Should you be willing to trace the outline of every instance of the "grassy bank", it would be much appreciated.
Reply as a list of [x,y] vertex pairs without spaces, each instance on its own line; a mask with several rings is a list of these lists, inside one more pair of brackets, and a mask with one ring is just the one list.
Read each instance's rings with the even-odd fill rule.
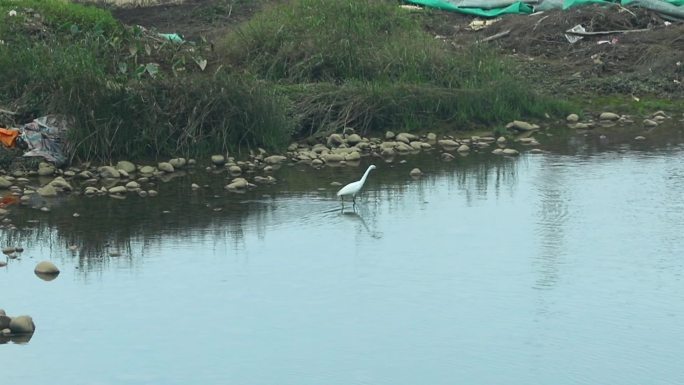
[[345,0],[295,0],[265,8],[213,47],[203,42],[172,42],[152,31],[121,25],[108,11],[59,0],[0,0],[0,89],[0,106],[20,112],[16,122],[47,114],[63,114],[73,118],[68,151],[73,158],[105,160],[118,157],[189,156],[260,146],[276,151],[294,137],[333,132],[350,125],[364,134],[387,129],[427,130],[439,127],[449,131],[496,125],[512,119],[564,112],[564,105],[538,97],[516,79],[510,77],[512,65],[484,49],[457,49],[424,32],[421,17],[398,8],[396,1]]
[[542,98],[529,91],[526,85],[511,77],[513,65],[484,47],[456,48],[424,31],[425,16],[399,8],[396,1],[346,0],[294,0],[258,14],[242,26],[238,32],[228,35],[218,46],[225,63],[248,74],[281,85],[280,89],[296,106],[297,125],[299,134],[338,131],[346,126],[352,126],[364,133],[385,129],[428,129],[435,125],[453,130],[469,129],[474,125],[491,125],[522,117],[538,117],[547,112],[553,114],[568,109],[565,105]]

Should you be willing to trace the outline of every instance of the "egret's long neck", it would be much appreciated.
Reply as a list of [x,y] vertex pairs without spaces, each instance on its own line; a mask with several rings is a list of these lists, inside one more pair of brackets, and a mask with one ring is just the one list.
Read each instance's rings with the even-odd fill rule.
[[362,185],[366,183],[365,182],[369,174],[372,169],[369,167],[365,172],[360,180]]

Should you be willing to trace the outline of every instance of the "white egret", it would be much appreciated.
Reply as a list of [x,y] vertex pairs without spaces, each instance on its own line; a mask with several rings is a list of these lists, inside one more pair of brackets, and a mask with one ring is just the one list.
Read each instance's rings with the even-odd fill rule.
[[344,201],[344,196],[352,195],[353,205],[355,207],[355,198],[356,196],[362,188],[371,170],[375,169],[377,167],[374,165],[370,165],[363,175],[361,179],[357,181],[348,184],[342,188],[337,192],[337,196],[342,198],[342,205]]

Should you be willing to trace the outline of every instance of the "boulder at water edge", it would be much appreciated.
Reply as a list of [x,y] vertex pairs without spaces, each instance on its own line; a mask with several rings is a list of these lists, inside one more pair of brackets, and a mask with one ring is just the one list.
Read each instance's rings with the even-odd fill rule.
[[29,334],[35,332],[35,325],[31,317],[26,315],[21,316],[13,317],[10,322],[9,328],[13,334]]

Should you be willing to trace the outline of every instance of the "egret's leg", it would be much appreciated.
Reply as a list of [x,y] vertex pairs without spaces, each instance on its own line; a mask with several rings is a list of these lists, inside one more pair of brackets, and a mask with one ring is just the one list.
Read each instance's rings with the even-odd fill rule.
[[352,195],[353,201],[353,207],[355,210],[355,195]]

